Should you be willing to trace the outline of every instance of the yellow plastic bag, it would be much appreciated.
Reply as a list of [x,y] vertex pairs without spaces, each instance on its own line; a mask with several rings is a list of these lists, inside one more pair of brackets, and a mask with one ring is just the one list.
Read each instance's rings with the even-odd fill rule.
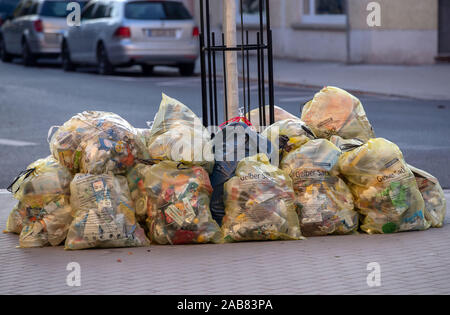
[[57,246],[65,239],[69,226],[72,220],[71,212],[71,208],[68,201],[70,191],[69,187],[72,176],[68,169],[58,163],[53,157],[50,156],[44,159],[40,159],[30,164],[25,172],[18,176],[10,188],[15,198],[19,200],[19,204],[13,210],[8,221],[8,228],[11,232],[20,233],[19,244],[22,247],[30,247]]
[[401,151],[394,143],[382,138],[369,139],[366,144],[342,154],[339,161],[340,172],[346,179],[355,199],[355,206],[364,217],[361,227],[362,230],[370,234],[379,233],[391,233],[396,232],[427,229],[430,225],[425,218],[425,205],[413,174],[405,162]]
[[[262,132],[265,127],[260,126],[260,114],[262,119],[264,123],[264,114],[262,111],[260,112],[259,108],[255,108],[245,115],[251,122],[253,126],[258,132]],[[274,106],[274,119],[275,117],[274,123],[282,120],[291,119],[297,120],[300,118],[291,114],[278,106]],[[265,105],[263,109],[265,113],[265,122],[266,126],[270,126],[270,116],[269,105]]]
[[441,187],[437,178],[426,172],[410,165],[407,165],[413,173],[415,177],[416,182],[424,200],[425,204],[425,218],[430,222],[432,227],[438,228],[443,226],[444,221],[446,213],[446,201],[444,193]]
[[258,154],[244,159],[237,165],[236,175],[226,182],[224,187],[225,215],[223,219],[222,229],[225,241],[229,242],[236,241],[281,240],[294,240],[302,238],[295,206],[291,179],[279,168],[270,164],[266,154]]
[[72,250],[90,248],[125,247],[148,246],[149,242],[145,235],[144,231],[136,221],[135,212],[125,177],[108,174],[97,175],[83,174],[76,174],[70,185],[71,196],[70,201],[74,211],[74,219],[70,227],[64,248]]
[[19,201],[14,207],[8,217],[5,231],[3,232],[10,233],[20,234],[22,230],[24,218],[26,217],[26,208],[23,203]]
[[281,158],[286,154],[292,151],[306,143],[310,140],[315,138],[315,136],[310,129],[306,126],[304,122],[299,119],[284,119],[276,122],[267,128],[262,132],[262,136],[268,138],[275,147],[278,146]]
[[365,142],[374,136],[373,128],[367,118],[363,107],[360,101],[355,97],[349,93],[336,87],[329,86],[324,88],[319,92],[315,94],[314,98],[303,106],[301,118],[313,131],[317,137],[329,139],[333,135],[338,135],[344,139],[359,138]]
[[329,141],[325,139],[317,139],[308,142],[299,148],[291,152],[282,160],[281,167],[292,179],[296,198],[296,202],[300,205],[299,215],[300,225],[304,236],[316,236],[332,234],[347,234],[357,230],[358,226],[358,213],[354,210],[353,197],[348,187],[338,175],[338,161],[341,151]]
[[150,133],[147,138],[147,147],[151,159],[156,160],[167,160],[179,162],[186,164],[202,166],[211,173],[214,162],[214,157],[212,153],[212,148],[211,135],[203,125],[200,119],[186,106],[180,102],[163,94],[159,110],[155,117]]
[[50,140],[50,149],[54,157],[63,165],[70,169],[74,174],[78,172],[84,173],[99,174],[110,172],[117,174],[123,173],[130,167],[134,165],[136,159],[147,159],[148,157],[143,138],[137,135],[137,131],[125,120],[119,116],[113,113],[97,111],[85,111],[74,116],[60,127],[59,127]]
[[171,161],[163,161],[152,166],[144,166],[138,171],[143,180],[138,185],[142,188],[137,195],[143,205],[147,206],[147,226],[151,242],[162,244],[174,244],[206,243],[210,242],[218,243],[222,240],[219,226],[212,218],[209,207],[212,190],[208,174],[201,166],[189,166]]

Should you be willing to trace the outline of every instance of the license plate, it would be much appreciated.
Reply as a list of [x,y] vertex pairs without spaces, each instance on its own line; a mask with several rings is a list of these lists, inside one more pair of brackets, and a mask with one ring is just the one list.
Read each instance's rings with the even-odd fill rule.
[[45,41],[51,43],[58,43],[60,41],[61,35],[56,33],[46,33],[45,36]]
[[175,37],[176,34],[176,30],[174,29],[147,29],[143,31],[145,32],[147,36],[152,37]]

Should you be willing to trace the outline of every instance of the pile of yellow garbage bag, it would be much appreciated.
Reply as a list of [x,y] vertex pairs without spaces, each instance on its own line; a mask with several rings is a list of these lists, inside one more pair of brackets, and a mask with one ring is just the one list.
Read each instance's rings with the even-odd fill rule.
[[55,246],[59,245],[65,240],[69,226],[72,220],[71,214],[72,210],[69,201],[69,186],[72,179],[72,175],[68,169],[58,163],[53,157],[50,156],[44,159],[40,159],[29,165],[26,170],[20,174],[9,188],[13,195],[19,202],[12,211],[8,219],[6,231],[19,234],[19,243],[21,247],[39,247],[51,245]]
[[280,240],[288,240],[299,239],[301,235],[294,199],[294,193],[291,179],[279,168],[270,164],[267,155],[259,154],[244,159],[237,165],[236,175],[226,182],[224,187],[225,215],[223,219],[222,229],[225,241],[229,242],[234,241]]
[[430,174],[406,163],[400,150],[395,144],[383,138],[376,138],[361,102],[354,95],[335,87],[325,87],[306,103],[299,118],[275,106],[275,124],[260,127],[260,119],[269,122],[269,106],[253,110],[244,117],[233,118],[215,130],[215,140],[199,118],[186,105],[164,94],[150,128],[135,128],[114,112],[86,111],[76,115],[59,127],[50,138],[53,126],[49,132],[50,156],[36,161],[22,171],[8,188],[18,201],[9,215],[5,231],[18,234],[20,248],[64,245],[69,250],[92,248],[145,246],[152,244],[188,244],[275,240],[297,240],[312,236],[352,234],[362,231],[370,234],[422,230],[443,225],[446,212],[446,200],[438,180]]

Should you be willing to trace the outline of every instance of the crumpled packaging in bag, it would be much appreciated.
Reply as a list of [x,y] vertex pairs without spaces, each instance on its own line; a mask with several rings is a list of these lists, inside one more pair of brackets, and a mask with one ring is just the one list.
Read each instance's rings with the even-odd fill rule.
[[72,210],[69,203],[69,187],[72,176],[68,169],[58,163],[53,157],[50,156],[44,159],[40,159],[32,163],[28,166],[26,171],[21,173],[10,187],[10,189],[13,193],[15,198],[19,200],[19,204],[14,208],[8,220],[8,228],[11,232],[20,233],[19,242],[20,247],[29,247],[58,246],[65,238],[70,224],[72,220],[71,212]]
[[71,196],[70,200],[74,211],[74,218],[70,227],[65,244],[65,249],[74,250],[92,248],[129,247],[148,246],[149,242],[145,235],[144,231],[137,222],[133,205],[129,191],[126,178],[123,176],[115,176],[111,174],[94,175],[88,174],[76,174],[70,185]]
[[222,229],[225,241],[229,242],[238,241],[277,240],[296,240],[302,238],[294,199],[294,193],[291,178],[277,167],[271,164],[266,154],[258,154],[244,159],[237,166],[236,175],[225,183],[225,210],[226,214],[223,220]]
[[152,243],[177,245],[178,244],[207,243],[209,242],[220,243],[222,239],[219,227],[212,218],[209,206],[212,189],[207,171],[199,166],[185,165],[181,163],[170,161],[163,161],[152,166],[143,166],[141,173],[143,177],[143,185],[146,193],[147,215],[147,227],[149,231],[149,236]]
[[300,206],[299,215],[300,226],[304,236],[320,236],[332,234],[348,234],[357,230],[358,226],[358,214],[354,208],[353,198],[350,190],[341,178],[339,178],[338,165],[338,161],[341,151],[329,141],[325,139],[316,139],[308,142],[299,148],[287,154],[281,163],[281,167],[292,179],[297,202]]
[[153,122],[150,134],[147,137],[147,147],[151,160],[168,160],[193,165],[199,165],[211,172],[214,164],[214,158],[212,151],[211,135],[208,130],[204,127],[201,120],[186,106],[180,102],[162,93],[162,100],[158,111]]
[[125,173],[127,169],[135,164],[136,159],[148,159],[148,154],[146,150],[143,138],[138,136],[136,130],[125,120],[116,114],[107,112],[95,111],[85,111],[74,116],[57,129],[51,138],[50,143],[50,149],[54,157],[63,165],[70,169],[72,173],[80,173],[100,174],[110,172],[117,174]]
[[213,190],[210,207],[212,216],[220,226],[224,215],[225,215],[224,192],[224,184],[235,175],[235,171],[239,162],[244,158],[260,153],[265,153],[270,157],[272,153],[272,146],[269,140],[254,130],[248,125],[242,122],[233,122],[226,125],[218,132],[213,140],[215,161],[213,171],[210,177]]
[[382,138],[373,138],[363,145],[342,154],[339,160],[340,173],[344,176],[354,197],[357,210],[363,217],[361,229],[369,234],[382,233],[389,233],[416,230],[425,230],[430,226],[425,217],[425,204],[420,192],[413,174],[405,162],[401,151],[394,143]]
[[302,111],[301,119],[310,127],[317,137],[328,139],[333,135],[337,135],[345,139],[358,138],[365,142],[375,137],[372,126],[368,120],[362,104],[356,97],[345,91],[336,87],[329,86],[323,88],[320,92],[316,93],[313,99],[305,104]]
[[136,211],[136,217],[138,221],[141,225],[145,227],[147,215],[147,194],[145,189],[144,180],[145,173],[149,171],[149,166],[144,164],[139,163],[127,172],[127,176],[128,186],[130,190],[130,196],[134,203]]
[[[261,112],[259,108],[255,108],[245,115],[251,122],[252,126],[259,132],[262,132],[266,127],[270,125],[270,109],[269,105],[266,105]],[[282,120],[291,119],[298,119],[300,118],[290,113],[278,106],[274,106],[274,123]],[[264,112],[265,114],[265,126],[260,125],[260,118],[264,124]]]
[[288,153],[298,148],[310,140],[315,139],[315,136],[311,130],[306,126],[304,122],[299,119],[287,119],[278,121],[271,125],[262,132],[261,135],[268,138],[274,146],[274,147],[278,147],[280,155],[280,163],[283,156]]
[[446,213],[446,201],[444,193],[436,177],[424,171],[414,167],[408,164],[409,169],[413,172],[416,182],[424,200],[425,204],[425,218],[431,223],[431,227],[437,228],[443,226]]
[[339,136],[334,135],[330,137],[330,142],[332,143],[343,152],[346,152],[354,149],[364,144],[365,142],[361,140],[356,138],[350,139],[345,139]]

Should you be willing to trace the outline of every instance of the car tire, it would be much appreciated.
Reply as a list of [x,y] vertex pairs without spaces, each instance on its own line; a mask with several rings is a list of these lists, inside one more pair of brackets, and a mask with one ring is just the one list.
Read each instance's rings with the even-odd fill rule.
[[2,37],[0,35],[0,60],[3,62],[11,62],[13,58],[9,53],[7,53],[6,49],[6,45]]
[[68,46],[66,42],[64,42],[62,46],[61,52],[62,62],[62,67],[64,71],[68,72],[72,72],[76,70],[76,65],[71,61],[70,52]]
[[144,75],[149,75],[153,74],[154,66],[152,65],[143,64],[142,66],[141,64],[141,68]]
[[97,69],[99,74],[102,75],[109,75],[113,74],[114,70],[114,68],[110,62],[105,48],[103,44],[101,43],[100,43],[97,50]]
[[189,64],[185,64],[179,65],[179,71],[182,76],[191,76],[194,74],[195,64],[196,63],[187,63]]
[[34,66],[36,62],[36,58],[32,53],[27,42],[24,40],[22,44],[22,53],[23,65],[27,67]]

